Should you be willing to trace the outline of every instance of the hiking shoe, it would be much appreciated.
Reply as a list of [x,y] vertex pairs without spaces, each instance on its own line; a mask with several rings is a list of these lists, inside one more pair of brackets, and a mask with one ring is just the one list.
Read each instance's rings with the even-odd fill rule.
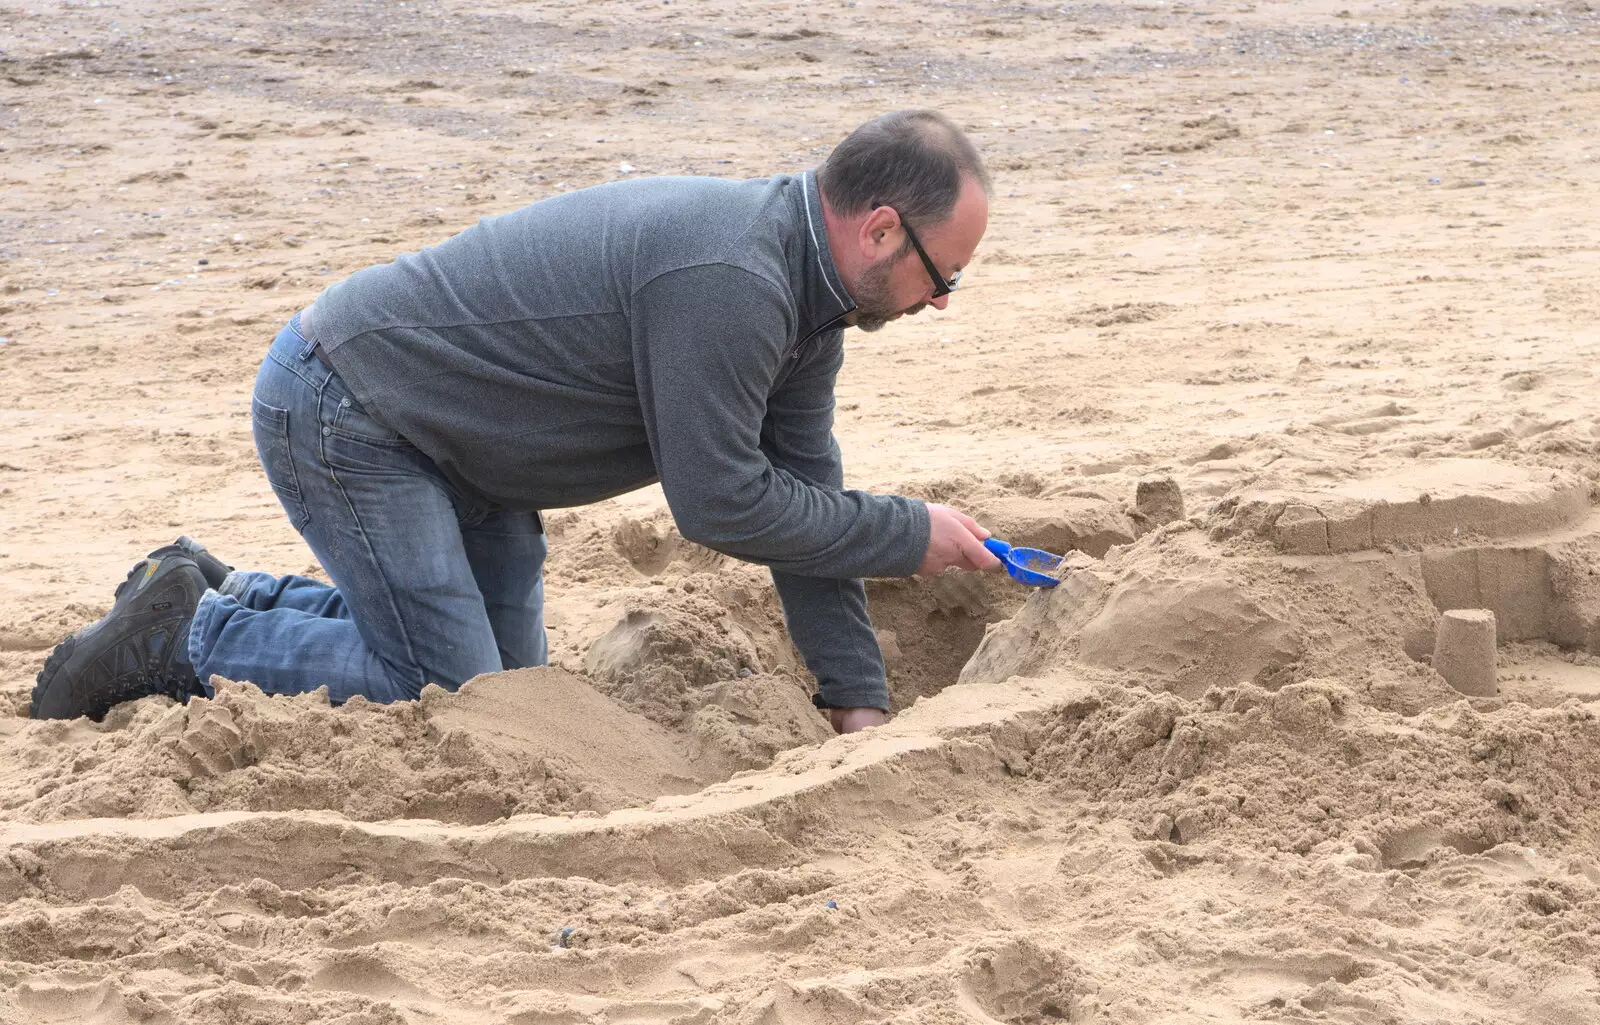
[[68,637],[55,648],[38,675],[32,697],[31,716],[38,719],[86,716],[99,721],[115,704],[154,694],[165,694],[180,702],[203,691],[187,658],[187,635],[199,601],[208,583],[193,559],[186,555],[171,553],[139,562],[118,590],[115,604],[105,617]]
[[[160,559],[168,555],[182,555],[191,559],[204,576],[207,586],[211,589],[219,589],[228,574],[233,571],[234,567],[224,564],[198,542],[187,536],[179,536],[173,544],[163,546],[149,553],[149,559]],[[116,591],[117,596],[129,584],[126,580]],[[134,575],[131,571],[130,581]]]

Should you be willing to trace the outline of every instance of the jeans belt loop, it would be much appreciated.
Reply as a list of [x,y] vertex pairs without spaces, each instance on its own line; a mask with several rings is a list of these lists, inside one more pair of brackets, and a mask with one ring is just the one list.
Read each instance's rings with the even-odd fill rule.
[[296,329],[305,343],[297,357],[303,362],[308,361],[314,354],[323,364],[327,362],[320,351],[314,336],[312,306],[309,306],[295,315]]

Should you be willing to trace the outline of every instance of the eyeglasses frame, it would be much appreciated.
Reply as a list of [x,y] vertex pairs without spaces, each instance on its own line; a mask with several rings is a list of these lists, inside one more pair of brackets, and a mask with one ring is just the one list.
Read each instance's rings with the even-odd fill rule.
[[[958,271],[948,280],[944,279],[927,253],[910,225],[901,216],[900,224],[918,255],[933,284],[932,298],[939,298],[948,295],[958,287],[962,272]],[[898,217],[900,212],[896,211]]]

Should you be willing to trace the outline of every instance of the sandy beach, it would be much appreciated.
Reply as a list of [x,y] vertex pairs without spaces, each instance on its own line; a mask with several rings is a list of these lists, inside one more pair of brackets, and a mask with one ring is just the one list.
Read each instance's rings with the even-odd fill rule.
[[[0,10],[0,841],[0,1023],[723,1025],[1327,1022],[1355,1025],[1586,1025],[1600,1019],[1600,212],[1600,14],[1587,5],[1321,2],[1029,3],[401,0],[8,0]],[[219,681],[214,699],[128,702],[99,722],[30,720],[33,677],[62,636],[101,617],[134,560],[186,533],[238,568],[321,575],[262,475],[250,436],[250,383],[277,328],[329,284],[498,213],[576,188],[647,174],[755,177],[813,167],[854,125],[888,109],[936,106],[971,133],[996,179],[989,230],[949,307],[848,336],[836,424],[850,486],[957,505],[1010,542],[1073,554],[1053,590],[975,574],[868,582],[896,712],[886,727],[836,738],[816,711],[765,571],[684,541],[656,488],[547,516],[551,668],[499,674],[397,705],[266,697],[246,681]],[[1498,643],[1489,694],[1463,695],[1433,665],[1442,614],[1490,609]]]

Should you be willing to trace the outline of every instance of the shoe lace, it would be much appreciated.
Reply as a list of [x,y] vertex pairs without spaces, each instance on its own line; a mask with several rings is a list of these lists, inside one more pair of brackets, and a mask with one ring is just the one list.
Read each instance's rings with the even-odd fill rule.
[[124,590],[132,583],[134,578],[144,566],[144,562],[142,561],[133,566],[128,573],[126,579],[114,589],[113,596],[114,600],[120,598]]

